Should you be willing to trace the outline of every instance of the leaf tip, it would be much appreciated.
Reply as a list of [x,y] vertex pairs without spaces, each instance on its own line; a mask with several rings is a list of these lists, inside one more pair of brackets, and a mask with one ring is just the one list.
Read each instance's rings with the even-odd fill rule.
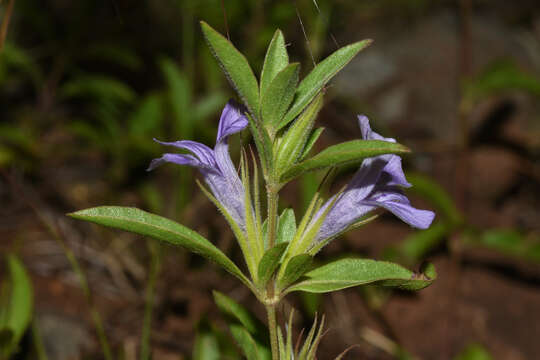
[[428,280],[432,281],[436,279],[437,278],[437,274],[435,266],[430,262],[426,262],[422,264],[421,269],[421,274]]
[[76,212],[71,212],[64,214],[67,216],[75,219],[79,219],[80,217],[80,211],[74,211]]

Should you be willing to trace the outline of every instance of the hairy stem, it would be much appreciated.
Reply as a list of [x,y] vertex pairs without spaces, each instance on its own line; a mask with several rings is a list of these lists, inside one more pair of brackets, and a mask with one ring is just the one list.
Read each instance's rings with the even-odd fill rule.
[[[267,284],[266,299],[270,300],[271,304],[267,304],[266,308],[268,316],[268,323],[272,356],[272,360],[279,360],[278,345],[276,313],[275,308],[277,304],[273,301],[275,294],[275,279],[273,279]],[[270,183],[267,186],[268,212],[268,248],[272,248],[275,244],[276,240],[276,236],[278,201],[278,192],[277,187]]]
[[276,304],[268,305],[266,307],[268,319],[268,324],[270,336],[270,340],[272,356],[272,360],[279,360],[279,354],[278,343],[277,330],[276,309],[275,311]]

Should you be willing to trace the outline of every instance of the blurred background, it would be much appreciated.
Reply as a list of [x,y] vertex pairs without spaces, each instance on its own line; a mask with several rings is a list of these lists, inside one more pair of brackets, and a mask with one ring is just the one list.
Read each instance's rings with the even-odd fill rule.
[[[238,262],[242,257],[223,218],[195,185],[196,173],[187,168],[164,166],[148,174],[144,169],[165,150],[151,140],[194,139],[212,146],[221,109],[234,94],[205,45],[197,21],[204,20],[230,38],[259,74],[266,47],[277,27],[284,31],[291,59],[302,63],[303,76],[336,48],[364,38],[375,39],[330,84],[319,123],[326,128],[315,149],[360,137],[355,114],[368,114],[376,132],[396,138],[414,151],[403,164],[414,187],[407,192],[415,207],[433,209],[438,215],[431,229],[418,232],[388,215],[331,243],[320,255],[321,262],[344,253],[396,261],[416,270],[426,258],[435,264],[440,278],[430,287],[414,294],[371,288],[351,289],[325,296],[289,296],[280,310],[282,320],[295,308],[295,332],[311,325],[316,313],[327,315],[327,330],[318,357],[330,360],[354,343],[346,359],[540,359],[540,3],[533,0],[322,0],[274,1],[166,0],[139,2],[120,0],[41,1],[3,0],[0,4],[0,234],[1,273],[0,313],[32,314],[13,335],[0,330],[0,345],[11,347],[14,359],[35,359],[134,359],[151,354],[154,359],[203,359],[192,350],[205,345],[222,349],[221,358],[237,358],[223,319],[212,300],[212,288],[224,292],[264,319],[263,310],[243,285],[213,265],[192,254],[125,233],[77,222],[64,216],[68,212],[101,204],[135,206],[176,220],[202,233]],[[281,205],[302,212],[324,174],[313,174],[283,189]],[[233,154],[250,141],[246,133],[232,142]],[[349,178],[355,168],[339,172],[336,189]]]

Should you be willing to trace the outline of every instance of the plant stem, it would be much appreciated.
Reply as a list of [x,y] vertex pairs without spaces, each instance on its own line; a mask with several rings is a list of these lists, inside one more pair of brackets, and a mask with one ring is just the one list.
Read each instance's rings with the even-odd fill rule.
[[[266,299],[270,301],[270,304],[266,303],[266,307],[268,318],[268,323],[272,357],[273,360],[279,360],[279,354],[277,332],[277,326],[276,313],[275,309],[277,304],[274,302],[275,290],[275,279],[273,279],[267,284]],[[268,248],[272,248],[275,244],[277,222],[278,194],[277,188],[271,181],[267,185],[268,213],[267,212],[268,220]]]
[[278,338],[277,337],[277,328],[276,313],[275,309],[276,305],[272,304],[273,305],[267,305],[266,307],[268,319],[268,324],[270,336],[270,340],[272,356],[272,360],[279,360]]

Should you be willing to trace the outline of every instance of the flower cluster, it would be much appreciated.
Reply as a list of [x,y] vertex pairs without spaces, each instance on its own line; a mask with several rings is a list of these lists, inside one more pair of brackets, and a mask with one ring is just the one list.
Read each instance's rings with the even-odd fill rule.
[[[386,154],[365,159],[352,179],[343,192],[333,196],[321,207],[310,222],[310,226],[314,226],[324,216],[322,223],[309,248],[314,248],[336,237],[367,214],[378,208],[387,209],[407,224],[420,229],[428,228],[434,217],[433,211],[415,209],[400,189],[410,187],[403,173],[400,156],[392,154]],[[228,136],[243,130],[248,124],[244,108],[231,100],[226,105],[221,115],[215,147],[213,150],[207,146],[197,142],[185,140],[173,142],[158,142],[164,145],[172,146],[189,151],[193,154],[175,154],[167,153],[151,162],[149,171],[166,162],[192,166],[198,168],[213,194],[243,230],[245,226],[244,186],[241,181],[229,154],[227,140]],[[395,139],[383,137],[371,129],[367,116],[357,116],[363,140],[379,140],[395,143]]]

